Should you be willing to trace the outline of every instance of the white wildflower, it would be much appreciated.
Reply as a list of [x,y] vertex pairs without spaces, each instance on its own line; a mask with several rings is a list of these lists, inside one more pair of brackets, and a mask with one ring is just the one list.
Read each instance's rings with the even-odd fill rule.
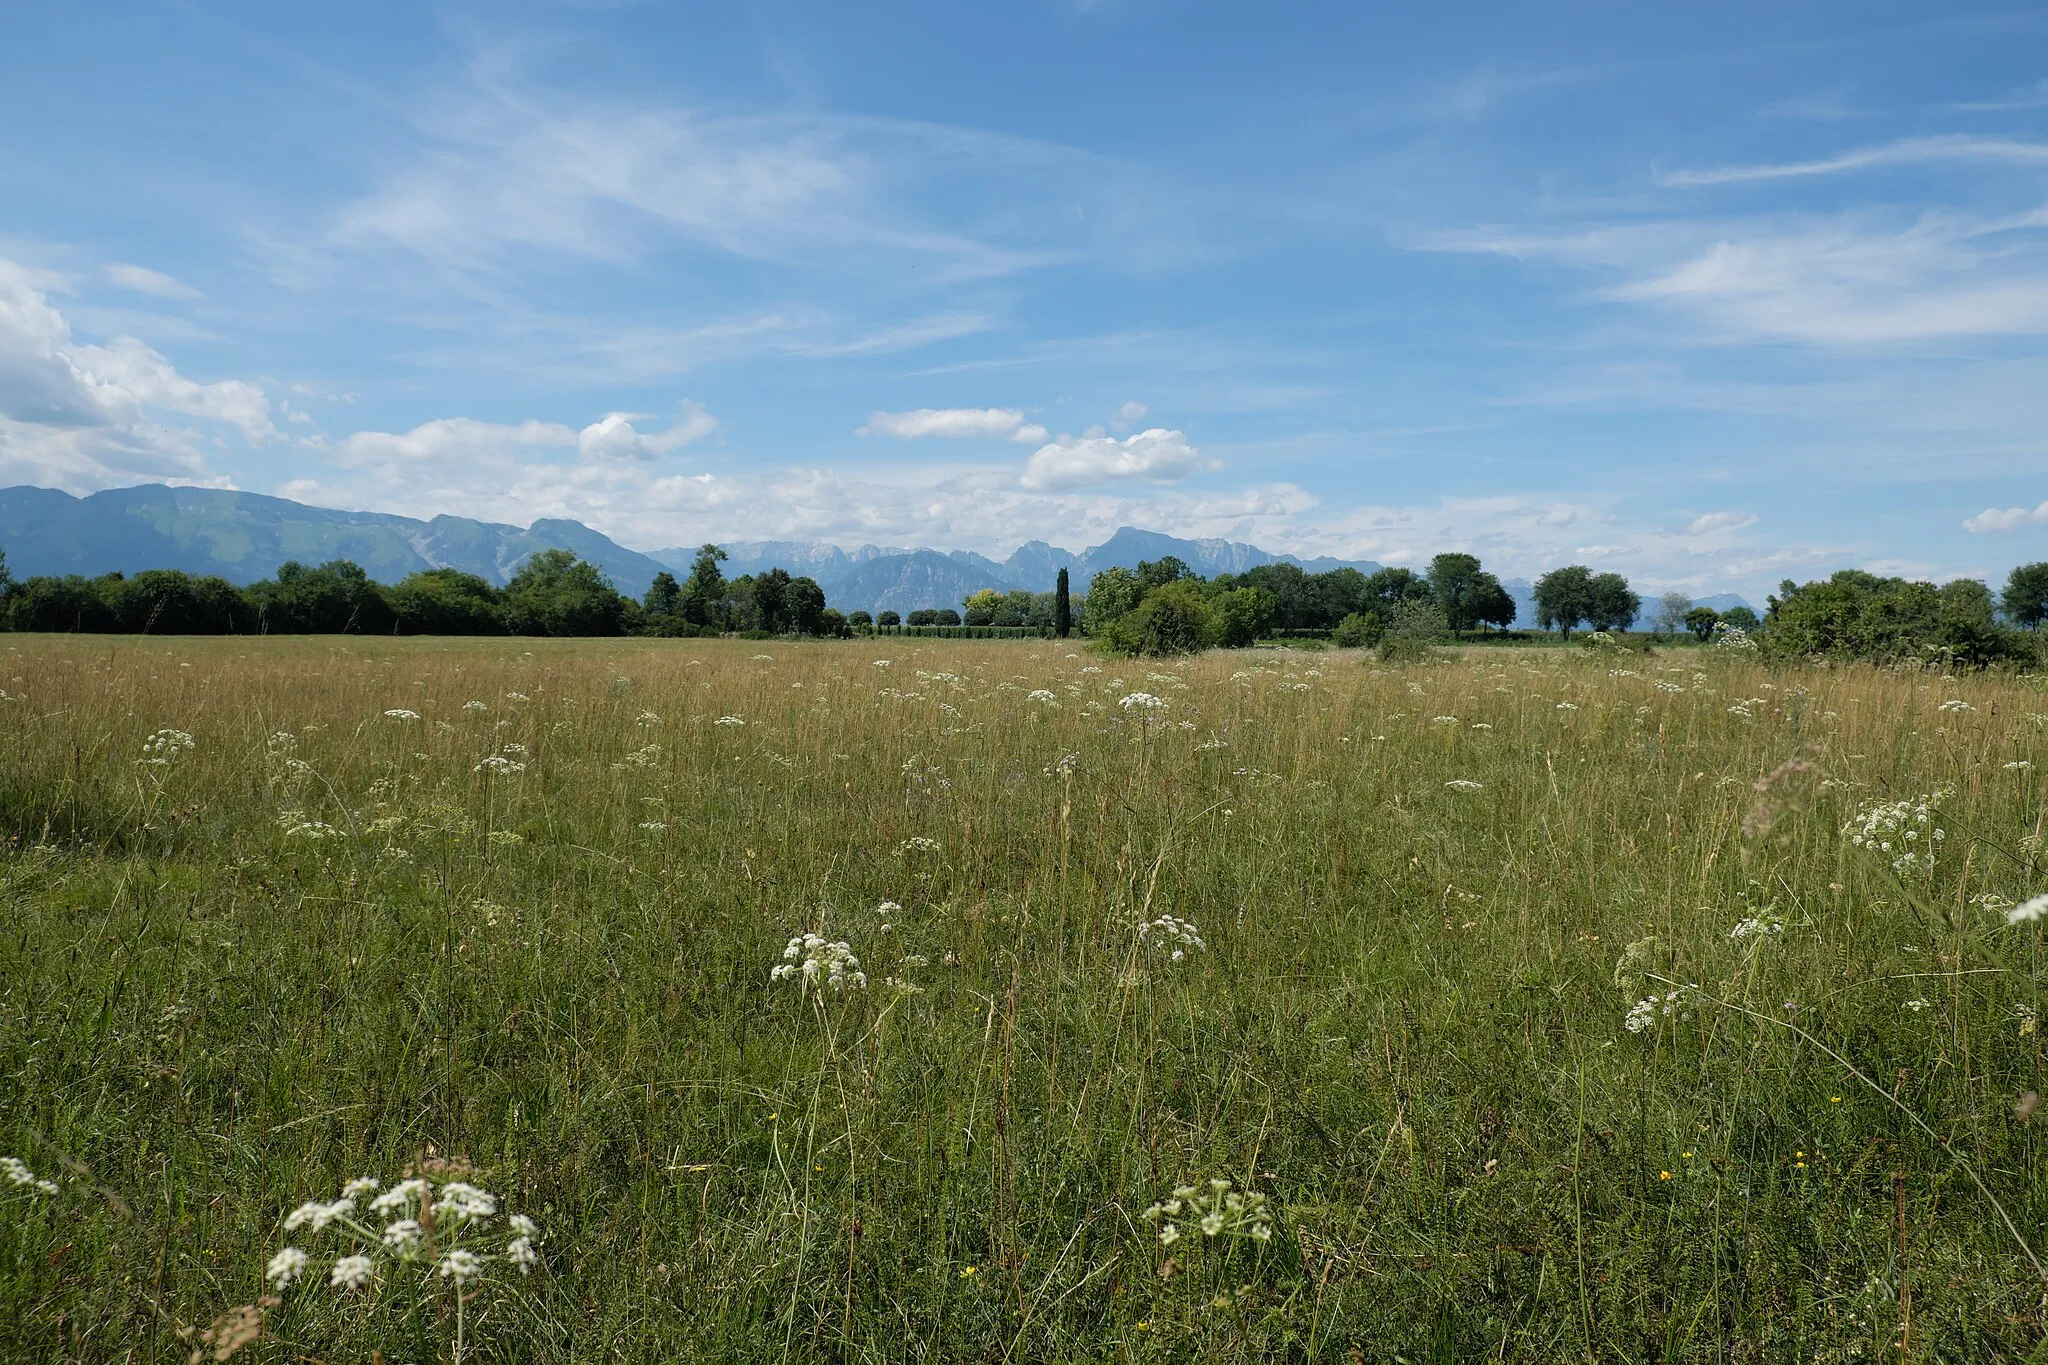
[[415,711],[404,708],[392,708],[383,712],[384,717],[404,723],[418,722],[420,715]]
[[1445,782],[1445,787],[1451,790],[1461,792],[1477,792],[1484,789],[1483,784],[1476,780],[1462,779],[1453,779]]
[[497,1212],[497,1202],[495,1197],[469,1183],[451,1180],[442,1187],[440,1199],[432,1206],[437,1218],[459,1223],[475,1219],[488,1218]]
[[848,988],[861,989],[866,987],[867,979],[855,954],[846,941],[829,941],[818,935],[806,932],[788,940],[783,956],[785,961],[771,970],[771,981],[798,980],[807,990],[813,986],[821,986],[837,992]]
[[941,851],[941,845],[935,840],[925,836],[911,836],[898,845],[896,852],[900,855],[914,853],[930,853],[935,854]]
[[334,1263],[330,1275],[330,1286],[336,1290],[353,1291],[361,1288],[374,1278],[374,1265],[370,1257],[358,1254],[339,1257]]
[[309,1260],[306,1252],[297,1248],[287,1246],[275,1254],[268,1263],[265,1273],[266,1280],[279,1289],[287,1286],[304,1272]]
[[284,1219],[283,1225],[286,1231],[295,1231],[303,1227],[315,1233],[322,1231],[333,1221],[354,1212],[354,1198],[345,1196],[330,1203],[315,1201],[303,1203]]
[[412,1208],[414,1201],[422,1199],[428,1194],[428,1184],[424,1179],[414,1178],[400,1182],[376,1197],[370,1206],[372,1212],[380,1216]]
[[1431,723],[1437,725],[1455,725],[1459,723],[1459,717],[1452,715],[1439,715],[1431,718]]
[[1052,691],[1045,689],[1036,689],[1028,694],[1027,701],[1037,703],[1057,705],[1056,695]]
[[723,715],[713,722],[719,726],[744,726],[747,722],[738,716],[730,715]]
[[51,1180],[39,1178],[24,1162],[14,1156],[0,1156],[0,1178],[11,1185],[24,1188],[43,1195],[53,1195],[58,1192],[58,1186]]
[[1167,952],[1170,961],[1179,962],[1184,960],[1188,952],[1206,950],[1206,945],[1194,923],[1163,913],[1159,918],[1139,925],[1138,931],[1141,942],[1148,942]]
[[1739,943],[1776,934],[1782,934],[1784,926],[1774,915],[1749,916],[1737,923],[1729,932],[1729,937]]
[[1132,692],[1121,698],[1118,704],[1123,710],[1140,712],[1164,709],[1169,705],[1165,700],[1153,694],[1142,692]]
[[1937,792],[1914,799],[1866,803],[1856,817],[1842,827],[1842,834],[1853,844],[1885,857],[1895,870],[1906,873],[1933,869],[1937,845],[1946,839],[1945,830],[1934,824],[1934,806],[1946,793]]
[[1958,698],[1951,698],[1941,703],[1938,707],[1938,711],[1945,713],[1960,712],[1968,712],[1975,709],[1970,703]]
[[1190,1185],[1177,1186],[1170,1198],[1147,1207],[1142,1217],[1159,1225],[1159,1241],[1165,1247],[1198,1230],[1204,1238],[1225,1237],[1265,1242],[1273,1236],[1274,1218],[1264,1195],[1236,1191],[1228,1179],[1212,1178],[1204,1190]]
[[495,776],[509,776],[525,771],[527,764],[503,756],[494,754],[486,757],[473,767],[474,772],[486,772]]
[[374,1178],[360,1177],[349,1181],[343,1186],[342,1195],[347,1198],[352,1199],[375,1193],[381,1188],[381,1182]]
[[416,1220],[408,1218],[393,1222],[382,1231],[380,1239],[384,1247],[394,1255],[404,1259],[409,1258],[416,1253],[424,1238],[424,1227]]
[[168,766],[184,754],[195,749],[196,743],[192,735],[187,732],[173,729],[161,729],[152,733],[141,747],[145,763],[151,766]]
[[483,1264],[475,1252],[458,1248],[446,1252],[437,1263],[437,1271],[441,1276],[454,1280],[458,1285],[480,1273]]

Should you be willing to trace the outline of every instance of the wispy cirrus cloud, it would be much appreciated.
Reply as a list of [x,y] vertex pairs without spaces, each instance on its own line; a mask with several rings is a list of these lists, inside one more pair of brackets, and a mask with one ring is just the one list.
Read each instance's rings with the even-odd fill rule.
[[1702,187],[1838,174],[1895,166],[1953,162],[1958,163],[2048,166],[2048,144],[2009,139],[1947,135],[1915,137],[1846,152],[1832,157],[1801,161],[1661,171],[1652,176],[1656,184],[1667,187]]
[[1950,109],[1966,112],[2012,112],[2048,108],[2048,78],[2044,78],[2031,85],[2002,98],[1986,101],[1951,103]]
[[924,408],[899,412],[875,411],[855,434],[907,438],[996,438],[1022,443],[1042,442],[1048,436],[1045,427],[1029,421],[1022,410],[1002,408],[965,408],[943,409]]
[[138,265],[117,262],[108,264],[103,268],[103,274],[108,281],[122,288],[157,297],[178,301],[189,301],[203,297],[200,290],[170,275]]
[[1481,230],[1419,236],[1406,243],[1422,249],[1473,252],[1556,262],[1606,277],[1590,296],[1686,316],[1709,329],[1697,339],[1722,342],[1791,341],[1833,348],[1945,338],[2033,335],[2048,332],[2048,210],[1995,216],[1955,210],[1927,211],[1906,222],[1873,210],[1822,215],[1792,212],[1734,218],[1676,218],[1650,223],[1593,224],[1573,231]]

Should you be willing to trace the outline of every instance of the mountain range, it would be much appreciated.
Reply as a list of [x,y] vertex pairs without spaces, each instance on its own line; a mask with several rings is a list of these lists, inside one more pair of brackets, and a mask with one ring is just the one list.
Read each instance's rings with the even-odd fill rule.
[[[775,566],[816,579],[832,605],[843,610],[908,610],[928,606],[958,606],[968,594],[984,589],[1050,591],[1061,568],[1069,570],[1071,591],[1082,593],[1101,569],[1176,556],[1204,578],[1276,562],[1295,563],[1310,573],[1351,566],[1369,574],[1382,566],[1371,561],[1305,560],[1222,539],[1184,539],[1125,526],[1103,544],[1078,553],[1037,540],[1026,543],[1001,562],[971,551],[865,546],[853,551],[805,541],[725,542],[727,574],[758,573]],[[696,549],[676,547],[652,551],[652,556],[679,572],[687,571]]]
[[[220,576],[241,584],[269,577],[286,561],[352,560],[378,581],[393,582],[427,568],[452,567],[502,585],[533,552],[566,549],[601,568],[622,591],[638,597],[661,570],[687,574],[696,546],[637,552],[572,519],[541,519],[526,528],[446,515],[424,521],[393,514],[336,510],[241,491],[144,485],[78,496],[28,485],[0,489],[0,546],[16,576],[136,572],[157,567]],[[981,589],[1049,591],[1062,567],[1078,595],[1102,569],[1175,555],[1205,578],[1271,563],[1292,563],[1313,574],[1347,566],[1369,574],[1382,566],[1374,562],[1298,558],[1223,539],[1184,539],[1124,526],[1104,543],[1078,553],[1034,539],[1000,561],[969,551],[866,545],[851,551],[833,545],[792,541],[724,542],[728,577],[779,568],[817,580],[831,605],[844,611],[954,606]],[[1522,610],[1519,624],[1534,619],[1528,582],[1502,580]],[[1701,600],[1722,610],[1743,601],[1732,593]]]

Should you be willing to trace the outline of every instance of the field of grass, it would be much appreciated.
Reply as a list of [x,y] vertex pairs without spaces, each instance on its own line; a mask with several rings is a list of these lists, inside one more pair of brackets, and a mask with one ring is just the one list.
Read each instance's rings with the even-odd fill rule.
[[[254,1303],[267,1329],[237,1360],[749,1361],[2016,1360],[2041,1351],[2048,1180],[2024,1095],[2043,1085],[2039,926],[2002,911],[2041,893],[2048,700],[2038,679],[1765,669],[1744,652],[1479,651],[1396,669],[1347,652],[1241,651],[1168,664],[1100,659],[1058,642],[190,640],[0,635],[0,1148],[56,1188],[0,1182],[0,1360],[183,1361],[220,1313]],[[467,1226],[444,1210],[427,1260],[374,1254],[359,1289],[328,1284],[373,1195],[323,1229],[286,1216],[355,1179],[469,1173],[499,1207],[473,1223],[478,1269],[453,1280],[433,1260]],[[806,931],[857,955],[840,989],[773,970]],[[1842,833],[1874,803],[1926,797],[1878,850]],[[290,1243],[310,1268],[265,1304],[267,1264]],[[506,1258],[514,1211],[538,1225],[531,1275]],[[1198,1224],[1216,1179],[1245,1200]]]

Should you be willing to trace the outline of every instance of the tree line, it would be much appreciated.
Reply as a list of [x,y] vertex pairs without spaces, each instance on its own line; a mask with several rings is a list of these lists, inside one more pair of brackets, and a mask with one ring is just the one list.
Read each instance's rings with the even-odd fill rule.
[[1079,616],[1083,630],[1121,653],[1172,654],[1214,647],[1244,647],[1273,634],[1326,634],[1342,646],[1379,644],[1389,636],[1439,638],[1514,623],[1516,602],[1476,557],[1466,554],[1436,555],[1424,572],[1393,566],[1368,574],[1349,567],[1312,574],[1291,563],[1275,563],[1204,579],[1176,557],[1141,562],[1134,570],[1113,566],[1095,575]]
[[[619,592],[597,566],[559,548],[534,554],[503,587],[457,569],[429,569],[386,586],[346,559],[313,566],[288,561],[270,578],[238,586],[221,577],[169,570],[13,579],[0,549],[0,627],[20,631],[198,634],[329,633],[534,636],[851,635],[909,627],[1022,628],[1065,637],[1077,631],[1125,654],[1166,654],[1248,645],[1271,636],[1323,635],[1341,646],[1407,646],[1513,626],[1517,613],[1514,599],[1474,555],[1438,554],[1423,571],[1391,566],[1369,574],[1347,567],[1316,574],[1284,562],[1204,578],[1175,556],[1101,571],[1084,594],[1072,594],[1063,568],[1051,592],[984,589],[954,608],[843,613],[829,606],[819,583],[779,568],[727,579],[722,548],[706,543],[683,578],[662,570],[638,602]],[[2048,612],[2048,561],[2016,567],[2000,594],[1970,578],[1939,585],[1848,570],[1804,585],[1785,580],[1761,620],[1745,606],[1718,613],[1676,592],[1663,595],[1650,617],[1655,631],[1708,641],[1738,629],[1774,657],[1826,656],[1885,661],[1915,658],[1979,665],[2038,661]],[[1643,602],[1621,575],[1572,564],[1546,573],[1532,586],[1537,627],[1567,639],[1578,629],[1627,632],[1642,615]]]
[[816,581],[777,569],[727,580],[719,567],[725,552],[709,544],[701,549],[685,582],[664,570],[639,602],[621,594],[599,568],[564,549],[545,550],[528,558],[502,588],[477,575],[447,568],[419,571],[390,586],[377,582],[352,561],[337,560],[314,566],[288,561],[270,578],[239,586],[217,576],[169,570],[13,579],[0,550],[0,624],[17,631],[225,634],[361,633],[366,634],[566,636],[677,635],[736,633],[834,635],[851,633],[848,618],[828,606]]
[[1803,585],[1785,579],[1771,601],[1759,645],[1771,656],[1856,658],[1880,662],[1915,660],[1978,666],[2039,663],[2044,657],[2041,627],[2048,618],[2048,561],[2015,567],[1998,595],[1980,580],[1960,579],[1941,585],[1847,569]]

